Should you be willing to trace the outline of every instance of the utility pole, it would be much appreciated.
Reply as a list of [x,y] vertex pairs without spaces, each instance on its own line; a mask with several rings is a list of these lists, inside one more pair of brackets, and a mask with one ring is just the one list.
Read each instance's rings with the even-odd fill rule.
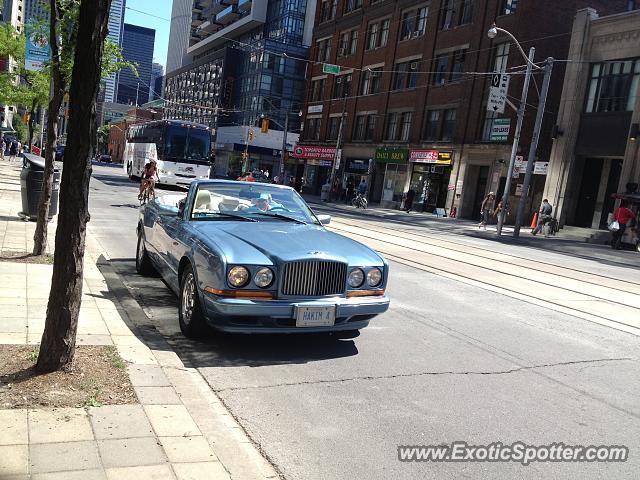
[[251,127],[247,125],[247,128],[245,138],[245,149],[243,153],[242,173],[242,177],[246,175],[248,170],[248,160],[249,156],[248,153],[249,139],[249,135]]
[[340,153],[340,149],[342,140],[342,134],[344,122],[346,111],[346,95],[343,98],[343,106],[337,139],[336,144],[336,149],[334,157],[334,161],[332,167],[330,179],[330,184],[329,199],[332,200],[333,186],[335,181],[335,177],[337,170],[337,163],[341,157]]
[[279,183],[284,185],[284,177],[283,179],[285,168],[285,161],[287,153],[287,140],[288,130],[289,114],[288,109],[285,113],[285,118],[283,136],[281,156],[280,163],[278,171]]
[[136,109],[138,106],[138,101],[139,91],[139,87],[140,83],[138,81],[137,85],[136,94],[136,99],[135,103]]
[[502,207],[499,213],[497,228],[497,236],[501,235],[508,208],[508,203],[513,172],[521,133],[525,110],[533,63],[535,51],[534,47],[530,48],[523,88],[518,113],[516,129],[515,129],[512,149],[502,201]]
[[523,184],[521,198],[518,206],[514,230],[514,238],[518,238],[523,220],[525,204],[527,199],[532,176],[533,169],[540,133],[544,118],[544,114],[547,97],[554,60],[552,57],[548,57],[545,62],[543,86],[541,91],[534,129],[526,166],[525,178]]

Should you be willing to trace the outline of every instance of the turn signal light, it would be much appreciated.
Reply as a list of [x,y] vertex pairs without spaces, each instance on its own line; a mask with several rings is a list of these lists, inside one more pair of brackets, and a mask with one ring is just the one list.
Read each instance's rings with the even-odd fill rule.
[[352,291],[347,293],[347,298],[356,297],[377,296],[384,296],[385,292],[384,290],[358,290],[356,291]]
[[221,290],[210,287],[206,287],[204,290],[209,293],[224,297],[232,298],[253,299],[268,300],[273,299],[273,294],[269,292],[261,292],[238,290]]

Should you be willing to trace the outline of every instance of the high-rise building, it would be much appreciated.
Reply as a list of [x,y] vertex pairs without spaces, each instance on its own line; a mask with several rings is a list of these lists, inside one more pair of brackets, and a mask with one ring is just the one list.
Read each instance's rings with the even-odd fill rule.
[[[2,20],[7,23],[11,24],[19,34],[23,31],[25,19],[24,16],[24,0],[4,0],[2,14]],[[2,131],[11,130],[14,114],[17,113],[16,106],[10,105],[0,105],[0,126]],[[0,70],[10,72],[14,71],[14,62],[12,58],[0,57]]]
[[162,85],[164,72],[164,68],[161,64],[154,62],[152,65],[151,81],[150,85],[151,87],[149,97],[149,101],[152,101],[158,99],[162,96]]
[[28,23],[29,21],[41,19],[48,20],[49,16],[49,12],[47,7],[49,3],[48,0],[24,0],[25,12],[25,23]]
[[[107,38],[117,45],[122,46],[122,39],[125,14],[126,0],[112,0],[108,23],[108,34]],[[104,85],[105,91],[105,102],[116,102],[116,90],[118,83],[119,71],[118,73],[114,73],[105,79]]]
[[[299,113],[304,92],[306,65],[313,29],[316,0],[285,2],[278,0],[242,0],[229,4],[214,0],[195,0],[192,9],[192,30],[187,53],[192,62],[168,74],[165,83],[165,117],[183,119],[206,124],[216,132],[216,143],[222,146],[216,151],[216,174],[256,168],[275,174],[275,167],[283,156],[283,130],[287,126],[286,150],[291,150],[299,137],[300,125]],[[269,126],[263,133],[258,126],[262,117],[269,119]],[[291,176],[296,167],[289,165],[286,170]],[[250,129],[255,131],[248,142]]]
[[155,36],[155,30],[125,23],[123,33],[122,52],[125,60],[137,64],[137,77],[130,69],[124,69],[120,71],[118,76],[117,97],[117,102],[126,104],[139,105],[148,102],[151,83],[152,66]]
[[[192,13],[193,0],[173,0],[167,58],[166,72],[169,73],[181,67],[188,62],[187,48],[189,47],[189,38],[191,27],[195,24],[198,13]],[[210,2],[212,0],[205,0]]]

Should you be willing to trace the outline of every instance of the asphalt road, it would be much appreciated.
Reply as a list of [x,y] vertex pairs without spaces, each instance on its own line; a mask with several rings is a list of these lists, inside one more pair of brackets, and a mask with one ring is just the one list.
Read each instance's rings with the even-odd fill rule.
[[[638,336],[570,314],[573,303],[560,309],[537,305],[530,282],[544,283],[561,274],[564,266],[571,268],[569,284],[557,283],[552,291],[561,301],[577,301],[572,294],[586,295],[581,304],[608,305],[623,317],[635,311],[637,272],[622,259],[593,262],[580,256],[511,245],[497,246],[487,240],[450,235],[456,246],[434,245],[434,238],[405,238],[411,248],[424,250],[425,241],[431,250],[416,253],[415,265],[410,261],[391,261],[390,294],[393,306],[352,341],[317,336],[213,336],[198,342],[183,339],[177,325],[177,301],[159,278],[143,278],[134,273],[136,186],[114,168],[95,167],[90,196],[91,213],[90,232],[99,240],[132,295],[141,303],[151,322],[176,350],[187,366],[196,367],[284,478],[297,479],[552,478],[637,478],[640,471],[640,341]],[[407,463],[398,461],[398,445],[442,445],[459,439],[475,445],[520,441],[537,446],[561,441],[565,444],[627,445],[631,456],[626,463],[535,463],[526,467],[515,463]],[[384,248],[409,248],[393,244],[384,221],[364,223],[353,216],[336,217],[335,228],[355,228],[350,234],[374,238]],[[490,280],[496,264],[481,249],[509,253],[519,265],[509,292]],[[524,261],[547,261],[549,271],[542,272]],[[488,276],[473,273],[478,266],[487,265]],[[447,272],[448,265],[456,265],[456,272]]]

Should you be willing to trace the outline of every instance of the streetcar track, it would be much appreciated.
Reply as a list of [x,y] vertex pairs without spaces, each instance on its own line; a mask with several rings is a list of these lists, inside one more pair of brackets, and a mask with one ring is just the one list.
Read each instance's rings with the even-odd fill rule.
[[[472,246],[444,239],[435,238],[432,236],[401,229],[400,231],[417,237],[430,239],[432,242],[423,241],[424,244],[439,248],[447,249],[465,255],[472,255],[493,262],[498,262],[504,265],[509,265],[535,271],[544,274],[551,275],[585,283],[598,287],[603,287],[633,295],[637,295],[639,293],[619,287],[612,286],[563,274],[562,271],[571,271],[576,273],[583,274],[619,283],[635,285],[640,287],[640,282],[629,281],[611,277],[601,274],[589,272],[574,268],[561,266],[548,262],[527,259],[527,258],[512,254],[499,252],[485,248]],[[386,231],[376,230],[370,227],[363,227],[357,224],[345,223],[344,225],[355,228],[406,240],[413,240],[405,236],[390,232],[388,228],[380,227]],[[483,255],[468,251],[469,249],[478,250],[484,252],[489,252],[494,255],[498,255],[510,257],[521,260],[525,262],[532,262],[534,265],[523,265],[519,263],[499,260],[488,255]],[[460,247],[467,247],[467,251],[461,248],[451,248],[447,246],[439,245],[433,242],[452,243]],[[546,265],[557,271],[548,271],[535,267],[540,264]],[[346,233],[348,230],[333,226],[331,227]],[[387,243],[391,242],[375,238],[373,239]],[[430,254],[446,258],[450,258],[434,253]],[[468,263],[461,260],[450,259],[464,263]]]

